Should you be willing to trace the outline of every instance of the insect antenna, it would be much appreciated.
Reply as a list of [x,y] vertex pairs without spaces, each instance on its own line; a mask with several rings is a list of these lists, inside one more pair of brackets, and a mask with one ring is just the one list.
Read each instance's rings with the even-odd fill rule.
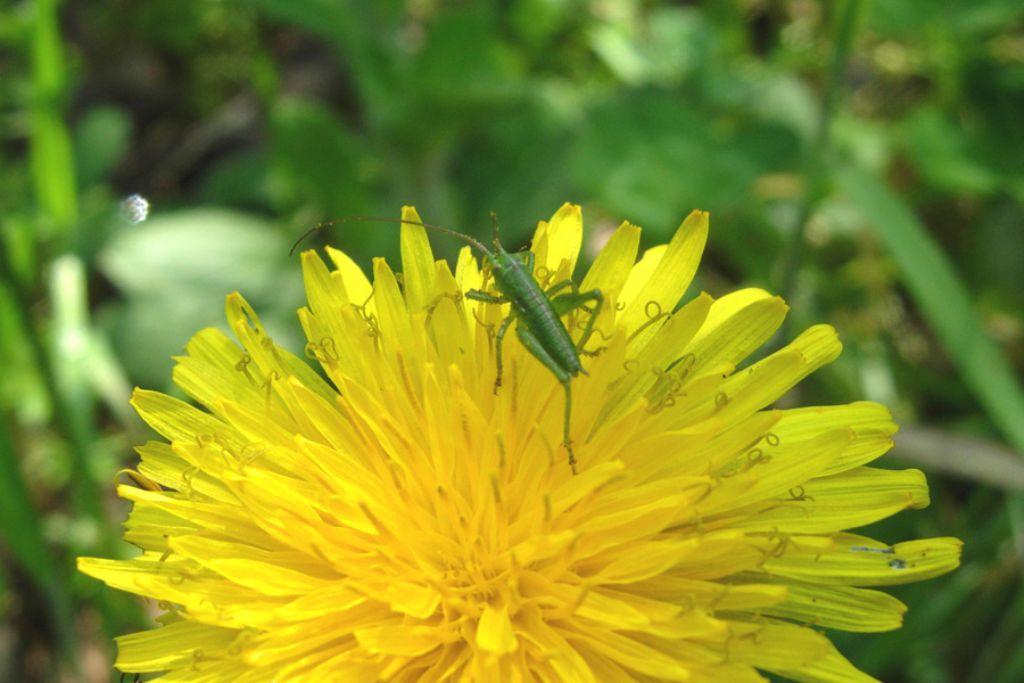
[[491,211],[490,213],[492,224],[492,239],[494,247],[496,250],[500,248],[499,229],[497,217],[495,211]]
[[405,220],[387,217],[365,216],[349,216],[320,223],[303,233],[290,249],[289,256],[293,255],[300,244],[313,234],[319,231],[342,223],[359,221],[364,222],[385,222],[403,224],[418,225],[425,228],[443,233],[460,240],[479,250],[483,255],[490,256],[491,252],[483,243],[468,235],[444,227],[416,221]]

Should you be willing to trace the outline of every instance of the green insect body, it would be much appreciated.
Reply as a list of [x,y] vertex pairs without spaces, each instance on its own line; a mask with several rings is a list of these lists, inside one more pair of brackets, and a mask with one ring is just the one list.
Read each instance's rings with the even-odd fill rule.
[[[515,331],[522,345],[549,370],[563,386],[565,391],[565,407],[563,427],[563,444],[568,452],[568,461],[573,473],[578,472],[570,434],[571,410],[571,380],[583,371],[579,356],[591,335],[603,302],[603,294],[597,289],[582,293],[571,279],[558,282],[544,291],[533,277],[534,253],[526,252],[521,259],[505,250],[500,243],[495,221],[492,252],[479,243],[474,245],[483,252],[490,265],[498,296],[474,289],[466,293],[466,298],[489,303],[511,303],[511,312],[499,327],[495,338],[497,371],[495,393],[500,388],[503,372],[502,347],[505,334],[513,321],[519,321]],[[575,344],[559,317],[588,303],[593,301],[593,308],[580,340]],[[569,292],[556,294],[568,288]]]
[[[576,460],[570,436],[571,410],[571,380],[584,371],[580,361],[580,356],[592,333],[604,301],[602,293],[597,289],[581,292],[574,281],[567,279],[543,289],[534,278],[535,255],[531,252],[510,254],[501,246],[496,218],[492,213],[493,245],[491,249],[471,236],[442,227],[414,221],[365,217],[349,217],[318,226],[314,230],[336,223],[355,220],[370,220],[413,224],[444,233],[461,240],[480,251],[489,264],[497,295],[475,289],[465,293],[466,298],[486,303],[511,304],[511,312],[500,324],[495,337],[497,371],[494,389],[497,394],[502,382],[503,368],[502,349],[504,338],[512,322],[517,321],[516,334],[526,350],[543,364],[565,388],[565,405],[563,427],[563,443],[568,453],[568,462],[573,473],[577,473]],[[580,307],[590,311],[589,319],[578,342],[574,343],[560,317]],[[592,303],[592,308],[586,309],[587,303]]]

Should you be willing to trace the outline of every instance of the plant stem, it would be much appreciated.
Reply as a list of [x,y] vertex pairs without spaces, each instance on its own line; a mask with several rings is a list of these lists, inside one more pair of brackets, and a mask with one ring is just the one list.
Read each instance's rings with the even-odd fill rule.
[[835,47],[825,83],[822,99],[822,108],[814,140],[808,149],[804,161],[804,171],[806,191],[798,212],[795,227],[784,246],[777,277],[777,291],[788,301],[794,300],[798,274],[805,250],[807,225],[816,207],[827,193],[830,179],[829,160],[831,145],[830,133],[831,125],[841,93],[843,77],[852,47],[861,0],[847,0],[841,8],[835,42]]
[[[13,441],[7,431],[4,416],[0,415],[0,471],[4,480],[0,490],[3,494],[3,503],[0,507],[0,520],[6,529],[11,550],[24,567],[26,575],[36,581],[41,595],[45,598],[50,618],[60,649],[74,676],[78,678],[82,676],[72,621],[70,600],[64,588],[65,578],[50,554],[42,532],[38,512],[34,506],[15,454]],[[28,296],[15,277],[6,249],[0,247],[0,286],[8,290],[15,303],[14,309],[19,317],[20,327],[29,341],[29,346],[51,402],[51,409],[60,416],[63,412],[59,407],[56,383],[42,342],[32,331],[28,314]]]

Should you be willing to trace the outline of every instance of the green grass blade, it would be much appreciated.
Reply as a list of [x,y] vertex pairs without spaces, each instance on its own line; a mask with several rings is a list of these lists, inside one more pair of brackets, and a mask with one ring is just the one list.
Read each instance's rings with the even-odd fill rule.
[[28,575],[40,585],[45,586],[55,581],[56,574],[54,565],[47,551],[38,514],[34,507],[16,457],[13,444],[7,430],[6,419],[0,419],[0,536],[20,563]]
[[71,139],[62,115],[62,97],[65,83],[64,62],[61,47],[56,0],[38,0],[34,4],[35,15],[31,41],[32,55],[32,82],[33,98],[30,140],[30,168],[34,193],[42,213],[61,230],[69,230],[75,222],[77,215],[77,195]]
[[959,371],[965,383],[974,394],[1005,438],[1019,451],[1024,450],[1024,392],[1015,377],[1014,370],[1000,349],[987,335],[967,290],[947,257],[930,237],[926,229],[907,204],[876,176],[862,169],[847,167],[837,172],[837,182],[859,209],[899,267],[908,290]]
[[56,566],[45,543],[38,513],[33,504],[17,461],[12,440],[7,430],[6,416],[0,415],[0,538],[17,559],[23,571],[38,587],[41,595],[45,596],[56,638],[65,660],[76,673],[79,669],[77,651],[69,597],[64,588],[65,582],[59,578]]

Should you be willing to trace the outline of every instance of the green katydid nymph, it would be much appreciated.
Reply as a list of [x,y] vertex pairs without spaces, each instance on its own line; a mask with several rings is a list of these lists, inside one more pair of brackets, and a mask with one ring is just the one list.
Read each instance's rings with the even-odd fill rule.
[[[516,334],[525,349],[546,367],[564,388],[565,398],[562,442],[568,453],[568,462],[573,474],[577,474],[577,463],[570,435],[571,409],[572,405],[571,380],[584,371],[579,357],[590,338],[605,299],[599,289],[581,292],[574,280],[566,279],[543,289],[534,277],[534,255],[531,251],[510,253],[501,244],[496,216],[492,213],[492,248],[471,236],[439,226],[413,221],[387,218],[352,216],[320,224],[301,237],[291,251],[311,233],[334,224],[352,221],[379,221],[414,224],[460,239],[479,251],[490,268],[496,294],[473,289],[464,293],[465,298],[486,303],[511,305],[510,313],[501,323],[495,336],[496,374],[494,390],[497,394],[502,382],[503,368],[502,346],[505,336],[513,321],[517,322]],[[560,316],[584,307],[590,314],[580,339],[574,343]],[[592,303],[592,308],[585,308],[588,303]]]

